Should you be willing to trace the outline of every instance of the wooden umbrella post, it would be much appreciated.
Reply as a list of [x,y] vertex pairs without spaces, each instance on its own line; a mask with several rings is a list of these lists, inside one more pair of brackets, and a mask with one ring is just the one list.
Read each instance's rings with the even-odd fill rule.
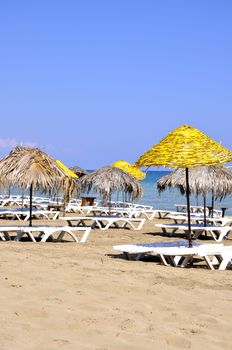
[[204,208],[204,225],[206,228],[206,194],[205,192],[203,196]]
[[109,205],[109,215],[111,215],[111,192],[110,190],[108,199]]
[[212,210],[211,215],[213,219],[214,204],[214,190],[212,190],[212,202],[211,207],[212,205]]
[[30,187],[30,215],[29,222],[29,226],[32,226],[32,200],[33,188],[33,184],[31,184]]
[[187,208],[188,224],[188,233],[189,247],[192,247],[192,241],[191,230],[191,226],[190,209],[190,197],[189,180],[189,172],[187,167],[186,170],[186,192]]

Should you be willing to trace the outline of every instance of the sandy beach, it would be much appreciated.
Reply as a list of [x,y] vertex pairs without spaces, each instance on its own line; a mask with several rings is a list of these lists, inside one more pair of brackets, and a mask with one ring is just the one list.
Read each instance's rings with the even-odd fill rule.
[[[92,230],[86,243],[78,244],[70,242],[58,243],[1,242],[1,263],[0,267],[1,289],[1,336],[0,349],[25,350],[81,349],[85,350],[152,349],[198,349],[203,347],[209,349],[231,349],[231,327],[232,275],[231,270],[223,271],[212,271],[200,266],[190,269],[175,268],[162,266],[159,261],[154,258],[138,261],[126,261],[121,254],[112,249],[112,245],[121,244],[170,240],[154,230],[154,221],[147,221],[141,231],[111,229],[107,231]],[[231,244],[232,236],[225,243]],[[35,220],[37,225],[43,221]]]

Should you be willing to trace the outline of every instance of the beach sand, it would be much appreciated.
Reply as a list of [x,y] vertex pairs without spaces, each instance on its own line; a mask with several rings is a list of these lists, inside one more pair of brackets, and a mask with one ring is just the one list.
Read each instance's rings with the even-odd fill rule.
[[[83,350],[182,349],[232,349],[231,333],[232,325],[232,271],[212,271],[202,267],[184,269],[162,266],[159,261],[151,258],[143,261],[126,261],[121,254],[112,249],[112,245],[174,240],[163,236],[154,229],[154,222],[147,221],[142,231],[112,229],[107,231],[92,230],[86,243],[78,244],[70,242],[60,243],[0,242],[1,255],[0,274],[1,286],[0,303],[1,311],[0,350],[48,350],[59,349],[70,350],[79,349]],[[226,242],[226,244],[232,244],[232,233]],[[37,220],[35,224],[43,223]]]

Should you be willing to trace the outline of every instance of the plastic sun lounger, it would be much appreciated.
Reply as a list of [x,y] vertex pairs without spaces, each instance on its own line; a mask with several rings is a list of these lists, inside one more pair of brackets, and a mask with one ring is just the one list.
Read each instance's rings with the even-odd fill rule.
[[224,270],[227,266],[231,266],[232,262],[232,246],[225,246],[222,244],[200,244],[194,243],[194,246],[191,248],[187,247],[188,241],[179,241],[175,242],[164,242],[145,244],[139,244],[123,245],[113,246],[113,249],[123,252],[130,261],[134,255],[136,261],[143,255],[148,253],[153,255],[157,255],[160,259],[163,264],[167,266],[169,262],[172,266],[176,267],[177,266],[186,267],[191,260],[192,260],[194,256],[202,258],[210,269],[213,270],[215,269],[213,265],[217,264],[219,265],[218,270]]
[[[232,229],[232,227],[228,226],[206,226],[206,227],[202,224],[197,225],[195,224],[196,225],[191,225],[192,238],[193,238],[197,239],[201,234],[205,232],[210,234],[213,238],[215,241],[219,242],[226,238],[229,233]],[[177,230],[181,230],[188,234],[188,226],[185,224],[155,224],[155,227],[157,227],[161,228],[164,233],[167,234],[170,229],[172,233],[168,235],[172,236],[175,235],[175,234]]]
[[[61,220],[66,220],[70,226],[72,226],[81,227],[79,226],[87,227],[87,222],[93,222],[90,227],[93,229],[97,227],[101,229],[102,230],[106,230],[113,226],[113,227],[120,228],[131,228],[134,230],[140,230],[144,224],[145,223],[145,219],[139,218],[129,218],[113,216],[84,216],[82,217],[60,217]],[[72,222],[76,222],[75,224]]]
[[[191,213],[195,214],[199,213],[204,214],[204,207],[202,206],[190,206],[190,209]],[[179,205],[181,204],[175,204],[176,207],[178,212],[182,213],[187,211],[187,205],[185,204]],[[221,217],[222,215],[222,210],[213,208],[213,212],[214,216]],[[209,210],[210,209],[206,208],[206,214],[209,215]]]
[[[13,239],[16,241],[20,241],[23,236],[26,235],[34,242],[38,242],[37,241],[32,233],[39,233],[38,237],[40,240],[40,242],[46,242],[48,238],[53,239],[52,235],[55,233],[59,233],[58,236],[57,241],[61,241],[64,235],[67,234],[71,236],[76,243],[80,242],[82,243],[86,241],[92,228],[87,227],[83,228],[83,227],[57,226],[31,226],[33,227],[27,226],[2,226],[0,229],[0,237],[3,240],[11,240],[10,235],[9,237],[9,232],[16,232],[16,237]],[[80,240],[78,240],[74,233],[77,232],[82,232],[83,230],[83,234]]]
[[[139,244],[135,244],[119,245],[113,246],[113,249],[124,253],[124,254],[128,260],[138,260],[143,256],[147,254],[154,254],[157,249],[157,248],[174,247],[184,247],[188,246],[189,242],[186,240],[182,240],[178,241],[162,242],[147,243]],[[199,246],[199,243],[193,242],[194,247],[195,246]]]
[[[170,215],[180,215],[180,212],[176,211],[165,210],[161,209],[160,210],[158,209],[154,209],[154,210],[156,213],[156,217],[160,219],[165,219],[167,218],[168,220],[169,216]],[[181,215],[183,215],[186,213],[181,213]],[[187,216],[187,213],[186,214]]]
[[195,257],[202,258],[206,263],[209,269],[215,270],[214,265],[218,265],[218,270],[224,270],[229,266],[231,266],[232,258],[232,246],[225,246],[222,244],[203,244],[196,247],[190,248],[186,247],[168,248],[164,248],[160,249],[158,253],[165,265],[167,257],[172,265],[177,266],[186,267],[191,260]]
[[[218,225],[221,226],[231,226],[232,224],[232,218],[230,217],[223,217],[217,218],[206,216],[206,220],[207,222],[216,226]],[[186,223],[188,220],[188,219],[186,215],[170,215],[169,217],[171,220],[172,218],[175,224],[181,223],[180,224]],[[204,216],[200,215],[200,216],[191,215],[190,217],[191,221],[196,223],[199,224],[204,222]]]
[[155,210],[150,210],[135,208],[111,208],[109,211],[109,208],[103,207],[96,208],[98,207],[89,209],[87,213],[92,213],[97,216],[100,215],[111,215],[113,214],[124,217],[135,218],[145,217],[145,219],[152,220],[153,220],[156,215],[157,214]]
[[[4,217],[12,219],[24,220],[25,221],[29,220],[30,216],[30,211],[28,210],[6,210],[4,211],[0,211],[0,217]],[[32,210],[32,217],[35,217],[50,220],[54,220],[58,219],[60,213],[59,211],[39,210]]]
[[222,249],[217,250],[219,251],[203,252],[198,253],[198,255],[199,255],[206,260],[208,265],[213,271],[214,269],[215,261],[215,257],[219,265],[218,268],[218,270],[224,270],[228,267],[231,267],[232,265],[232,246],[226,246]]

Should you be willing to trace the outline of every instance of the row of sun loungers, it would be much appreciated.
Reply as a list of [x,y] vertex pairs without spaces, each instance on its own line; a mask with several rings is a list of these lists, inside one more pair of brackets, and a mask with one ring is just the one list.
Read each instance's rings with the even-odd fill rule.
[[[28,210],[10,209],[8,210],[0,210],[0,217],[1,219],[5,219],[16,220],[14,219],[23,220],[25,221],[29,220],[30,215],[30,211]],[[60,211],[38,210],[32,210],[32,217],[35,218],[40,219],[55,220],[59,218]]]

